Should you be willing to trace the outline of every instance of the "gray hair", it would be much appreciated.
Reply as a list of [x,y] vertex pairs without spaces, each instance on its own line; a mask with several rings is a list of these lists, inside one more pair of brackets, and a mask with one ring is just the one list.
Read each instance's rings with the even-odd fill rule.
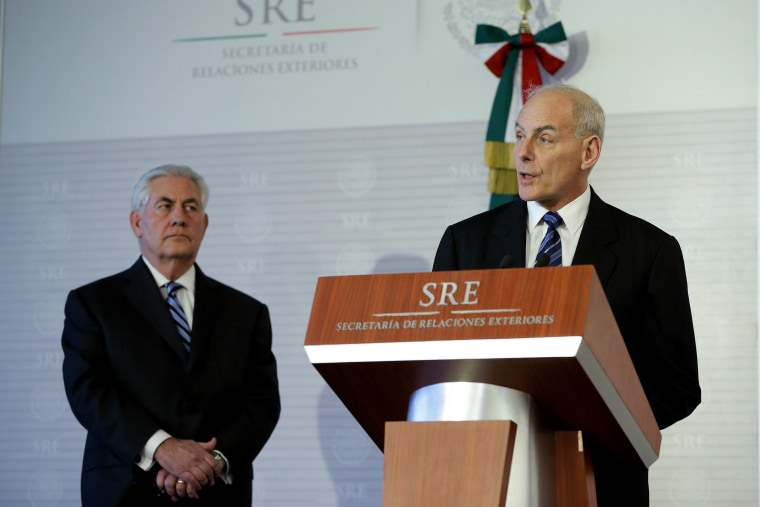
[[176,176],[188,178],[196,184],[200,192],[201,204],[204,211],[207,206],[210,192],[209,188],[204,179],[201,175],[188,166],[172,164],[166,164],[150,170],[141,176],[136,183],[133,189],[131,201],[131,209],[136,210],[143,211],[146,204],[149,198],[149,187],[152,181],[160,177],[169,176]]
[[605,115],[601,106],[598,101],[578,88],[568,84],[562,83],[553,83],[533,89],[529,94],[526,103],[532,98],[547,92],[552,92],[559,93],[571,101],[572,107],[572,113],[575,126],[574,136],[577,138],[583,138],[593,135],[597,135],[603,142],[605,127]]

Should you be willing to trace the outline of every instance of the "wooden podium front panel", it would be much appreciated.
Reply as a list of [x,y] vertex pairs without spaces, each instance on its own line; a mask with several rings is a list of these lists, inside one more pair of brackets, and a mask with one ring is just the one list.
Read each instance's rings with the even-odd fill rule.
[[466,421],[462,422],[388,422],[385,431],[385,447],[383,507],[503,507],[505,503],[516,429],[516,425],[510,421]]
[[321,277],[318,282],[304,345],[373,344],[387,342],[417,342],[421,341],[559,336],[582,336],[589,299],[590,278],[596,276],[592,266],[581,266],[570,269],[539,269],[479,270],[388,275],[363,275],[332,277]]

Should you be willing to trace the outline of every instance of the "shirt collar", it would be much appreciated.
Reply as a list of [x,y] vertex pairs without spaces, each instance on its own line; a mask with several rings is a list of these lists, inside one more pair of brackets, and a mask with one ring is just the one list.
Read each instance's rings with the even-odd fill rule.
[[[574,200],[557,211],[562,218],[565,226],[570,233],[574,235],[578,232],[584,223],[589,209],[591,193],[590,186],[587,185],[585,191]],[[535,230],[541,223],[543,216],[548,210],[543,207],[536,201],[527,201],[528,217],[528,227],[531,232]]]
[[[194,295],[195,283],[195,265],[192,265],[190,269],[174,281],[179,283],[187,290]],[[163,287],[167,282],[171,281],[156,269],[148,260],[145,256],[141,257],[149,269],[158,287]]]

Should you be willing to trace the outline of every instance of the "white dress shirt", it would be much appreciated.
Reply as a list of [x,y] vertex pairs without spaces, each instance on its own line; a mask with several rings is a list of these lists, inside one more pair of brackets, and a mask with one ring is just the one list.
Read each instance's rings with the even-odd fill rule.
[[[572,262],[589,208],[591,192],[588,185],[586,190],[577,198],[557,211],[564,223],[557,228],[560,235],[562,251],[562,266],[569,266]],[[527,201],[528,217],[526,232],[526,267],[533,267],[540,248],[541,243],[546,233],[548,226],[542,220],[544,215],[548,210],[544,208],[536,201]]]

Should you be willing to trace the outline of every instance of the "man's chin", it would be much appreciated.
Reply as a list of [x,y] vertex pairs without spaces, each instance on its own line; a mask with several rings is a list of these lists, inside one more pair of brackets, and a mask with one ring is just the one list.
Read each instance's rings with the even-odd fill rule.
[[536,200],[536,193],[532,191],[530,187],[525,187],[521,185],[518,189],[518,194],[520,198],[525,201],[529,201]]
[[162,252],[161,258],[165,260],[178,260],[182,261],[187,260],[194,259],[196,252],[189,249],[173,249]]

